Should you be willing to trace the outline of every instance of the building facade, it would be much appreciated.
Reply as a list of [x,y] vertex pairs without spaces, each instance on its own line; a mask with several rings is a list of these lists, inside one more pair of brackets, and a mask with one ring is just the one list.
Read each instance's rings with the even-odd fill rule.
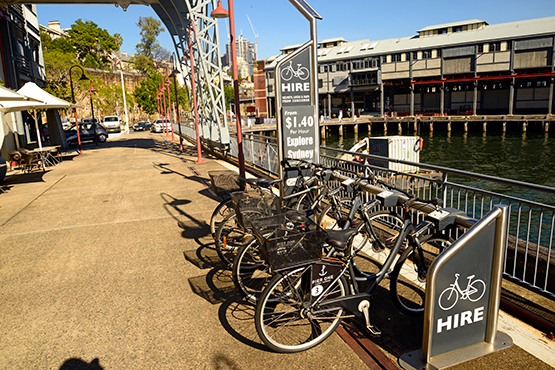
[[[553,114],[554,93],[555,17],[544,18],[493,25],[478,19],[431,26],[419,30],[416,36],[373,41],[369,40],[348,41],[340,37],[321,41],[318,46],[318,82],[320,114],[333,117],[341,110],[347,115],[355,113],[379,116],[450,115],[473,114],[490,115]],[[270,118],[275,114],[275,100],[274,71],[276,63],[284,56],[299,47],[295,45],[281,50],[283,54],[265,60],[266,96]]]
[[[45,86],[46,81],[36,5],[24,4],[14,4],[0,9],[0,84],[15,91],[22,87],[27,82],[34,82],[41,87]],[[25,112],[18,112],[9,114],[0,114],[0,147],[2,156],[7,159],[7,151],[23,146],[28,142],[36,140],[36,134],[31,122],[32,118]]]
[[[244,78],[248,77],[253,75],[253,64],[256,58],[255,49],[255,44],[250,42],[249,43],[249,39],[245,39],[241,33],[240,35],[236,40],[236,50],[238,62],[238,67],[240,76]],[[228,43],[226,46],[226,54],[223,58],[223,65],[231,65],[231,44]]]

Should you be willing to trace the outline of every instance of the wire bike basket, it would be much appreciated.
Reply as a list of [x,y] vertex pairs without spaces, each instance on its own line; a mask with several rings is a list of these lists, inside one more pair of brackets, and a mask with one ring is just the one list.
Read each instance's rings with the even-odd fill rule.
[[259,191],[246,191],[244,192],[235,192],[231,194],[231,197],[236,214],[238,223],[245,228],[249,228],[252,219],[268,216],[282,212],[281,205],[281,198],[269,192]]
[[244,181],[240,181],[240,175],[233,171],[229,170],[223,170],[219,171],[211,171],[208,173],[210,177],[212,191],[218,196],[224,199],[229,199],[231,193],[245,190],[246,185]]
[[275,271],[278,271],[312,263],[318,261],[322,256],[322,247],[326,239],[327,233],[322,229],[313,221],[301,213],[292,211],[263,218],[258,218],[251,220],[252,229],[259,243],[261,252],[269,266]]

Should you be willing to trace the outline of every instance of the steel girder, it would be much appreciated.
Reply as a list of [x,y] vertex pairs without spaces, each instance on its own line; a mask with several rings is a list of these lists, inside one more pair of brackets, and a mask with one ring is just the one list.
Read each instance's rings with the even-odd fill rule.
[[[157,4],[150,4],[166,27],[172,38],[181,67],[191,104],[193,104],[192,94],[196,93],[200,134],[202,138],[223,144],[229,144],[229,134],[226,116],[225,99],[219,42],[218,22],[209,15],[216,6],[217,0],[158,0]],[[193,56],[194,72],[196,88],[193,92],[191,81],[192,75],[189,59],[190,51]],[[189,51],[189,43],[192,47]]]

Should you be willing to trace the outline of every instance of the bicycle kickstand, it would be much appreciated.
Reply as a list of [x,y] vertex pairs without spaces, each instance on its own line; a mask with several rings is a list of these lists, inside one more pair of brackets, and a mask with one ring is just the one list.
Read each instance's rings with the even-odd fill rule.
[[381,335],[381,330],[375,326],[371,324],[370,319],[370,304],[369,300],[363,300],[359,303],[358,307],[359,311],[363,313],[366,323],[366,327],[373,335],[377,336]]

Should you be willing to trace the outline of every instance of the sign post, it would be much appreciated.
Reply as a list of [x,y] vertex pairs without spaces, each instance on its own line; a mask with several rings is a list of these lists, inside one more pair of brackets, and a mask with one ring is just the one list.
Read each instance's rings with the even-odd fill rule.
[[500,301],[504,251],[507,243],[509,210],[507,206],[498,205],[479,221],[437,258],[432,264],[428,273],[426,291],[424,326],[422,349],[402,355],[398,361],[404,369],[441,369],[498,351],[512,345],[512,338],[504,333],[497,331],[499,305]]
[[[289,55],[278,62],[275,71],[276,100],[277,104],[277,122],[279,173],[280,178],[287,184],[287,178],[296,176],[296,173],[289,176],[282,163],[285,158],[299,159],[319,163],[319,148],[320,144],[318,128],[317,111],[318,100],[317,79],[317,53],[316,20],[323,18],[304,0],[289,0],[311,23],[311,40]],[[286,193],[286,186],[281,186],[282,196]]]

